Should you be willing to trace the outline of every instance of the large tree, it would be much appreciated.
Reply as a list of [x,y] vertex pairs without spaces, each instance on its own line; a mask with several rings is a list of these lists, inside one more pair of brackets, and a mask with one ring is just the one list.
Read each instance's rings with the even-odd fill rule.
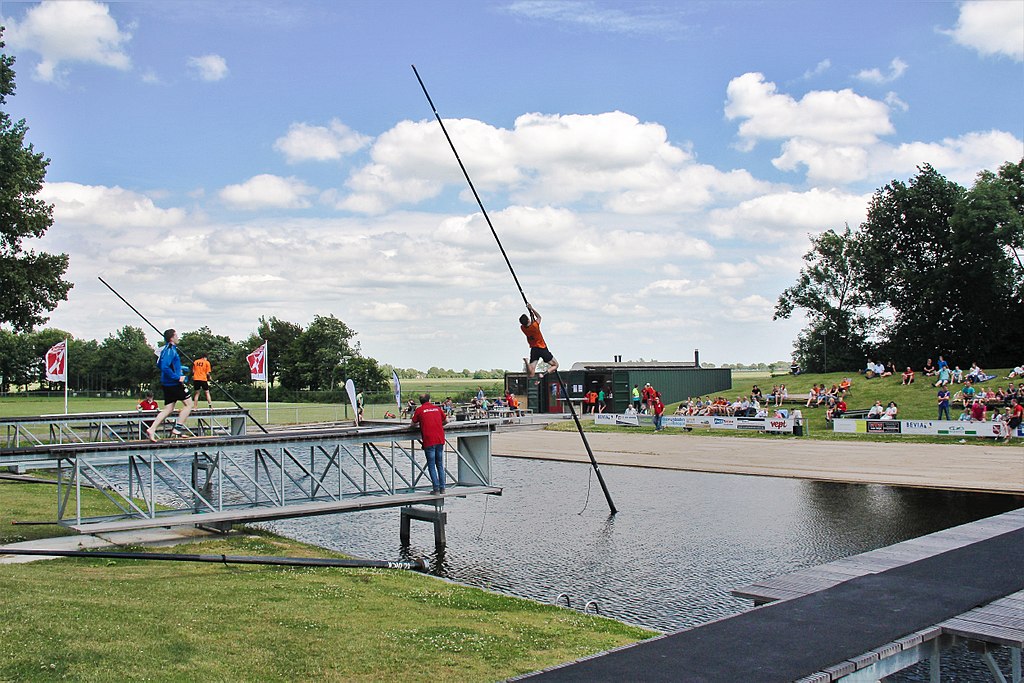
[[797,283],[784,291],[778,299],[774,319],[789,318],[797,308],[805,310],[809,324],[800,334],[795,344],[795,359],[808,371],[820,372],[857,367],[863,357],[870,325],[864,311],[871,301],[855,269],[858,241],[847,225],[842,233],[830,230],[811,238],[812,248],[804,256],[805,265],[801,270]]
[[[52,224],[52,206],[37,198],[42,186],[49,160],[25,143],[27,128],[24,118],[14,123],[6,111],[0,108],[0,293],[0,323],[8,323],[17,331],[29,330],[47,320],[47,314],[66,298],[72,284],[62,279],[69,263],[67,254],[52,254],[26,249],[24,240],[42,237]],[[0,52],[0,107],[15,90],[14,58]],[[2,39],[3,27],[0,27],[0,51],[4,46]]]
[[[1003,165],[998,173],[982,172],[969,190],[945,178],[927,164],[907,183],[895,180],[878,190],[871,200],[866,221],[856,231],[812,237],[813,248],[798,283],[781,294],[775,317],[787,317],[797,307],[807,310],[809,323],[796,340],[796,355],[812,369],[820,369],[826,341],[829,347],[829,365],[849,370],[858,367],[864,356],[918,367],[927,358],[941,354],[962,366],[977,360],[983,367],[1007,367],[1020,363],[1020,340],[1024,334],[1024,268],[1018,251],[1024,247],[1024,160]],[[842,358],[833,340],[839,335],[851,354]],[[867,347],[859,360],[854,352],[858,346]],[[875,334],[869,346],[864,335]]]

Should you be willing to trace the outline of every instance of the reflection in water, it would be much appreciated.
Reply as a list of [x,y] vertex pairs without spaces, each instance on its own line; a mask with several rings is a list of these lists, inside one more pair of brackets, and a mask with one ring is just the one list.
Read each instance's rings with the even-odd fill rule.
[[371,511],[275,522],[266,526],[292,537],[362,557],[425,556],[434,573],[471,585],[551,603],[560,592],[570,594],[574,606],[596,599],[603,615],[653,629],[673,631],[749,609],[750,602],[732,597],[728,590],[756,580],[823,563],[1019,507],[1020,500],[1013,497],[781,479],[606,466],[602,469],[620,512],[612,518],[593,489],[587,502],[590,467],[585,464],[494,458],[494,482],[504,488],[504,495],[448,500],[447,552],[435,551],[431,525],[413,520],[410,548],[400,547],[398,510]]

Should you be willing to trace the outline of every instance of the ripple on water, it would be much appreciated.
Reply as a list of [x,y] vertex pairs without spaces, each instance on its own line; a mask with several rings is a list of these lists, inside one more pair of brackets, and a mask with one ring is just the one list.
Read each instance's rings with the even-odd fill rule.
[[747,610],[751,604],[728,594],[732,588],[808,566],[816,565],[1019,507],[1012,497],[742,476],[605,466],[601,469],[619,513],[610,518],[604,496],[588,465],[495,457],[493,464],[494,484],[504,487],[504,495],[448,499],[447,549],[435,551],[431,526],[413,521],[410,548],[402,548],[398,539],[399,513],[395,509],[278,521],[266,526],[291,537],[358,556],[380,558],[423,556],[434,573],[473,586],[551,603],[560,592],[570,595],[574,608],[596,599],[603,615],[667,633]]

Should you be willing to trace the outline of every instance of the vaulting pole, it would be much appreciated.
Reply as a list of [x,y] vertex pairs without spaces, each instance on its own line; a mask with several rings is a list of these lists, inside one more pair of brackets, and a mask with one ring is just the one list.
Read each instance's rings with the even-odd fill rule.
[[[97,279],[102,283],[156,332],[162,336],[163,332],[158,328],[110,285],[101,276]],[[240,410],[245,410],[223,386],[218,383],[211,380],[211,383],[229,398],[236,406]],[[249,419],[264,433],[269,433],[267,429],[253,417],[250,412]],[[191,363],[193,359],[186,357],[186,360]]]
[[[505,250],[478,193],[434,104],[415,66],[413,64],[412,69],[460,167],[487,224],[499,248],[511,275],[525,304],[529,306],[527,298]],[[553,373],[569,408],[577,428],[607,501],[611,514],[616,514],[617,510],[613,502],[597,461],[586,437],[572,402],[569,398],[567,388],[556,368]]]

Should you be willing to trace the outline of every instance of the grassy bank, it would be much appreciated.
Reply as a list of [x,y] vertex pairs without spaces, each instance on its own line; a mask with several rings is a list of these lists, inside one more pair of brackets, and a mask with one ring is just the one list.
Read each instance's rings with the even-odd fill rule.
[[[0,564],[0,580],[6,588],[0,606],[0,680],[85,679],[381,681],[427,679],[434,681],[495,681],[648,637],[652,633],[607,619],[451,584],[415,573],[386,570],[266,567],[96,559],[62,559],[21,564]],[[265,533],[249,530],[173,548],[173,552],[216,554],[336,557],[341,555]],[[0,483],[0,524],[7,526],[12,518],[53,516],[52,486]]]
[[[846,398],[849,410],[868,408],[877,400],[887,405],[889,401],[895,401],[899,408],[899,419],[937,419],[937,388],[933,386],[935,378],[918,375],[914,383],[904,387],[900,376],[866,380],[857,373],[840,373],[789,375],[750,381],[738,380],[737,374],[733,373],[733,386],[730,391],[716,393],[733,401],[738,395],[749,394],[753,384],[757,384],[766,394],[774,384],[785,383],[791,398],[805,398],[812,385],[824,383],[828,388],[848,377],[852,380],[852,387]],[[856,440],[929,443],[957,443],[957,439],[939,436],[847,434],[835,434],[826,420],[825,406],[809,408],[800,404],[788,403],[784,406],[790,410],[797,408],[801,410],[807,426],[807,438],[823,440]],[[728,437],[782,439],[795,437],[734,430],[716,430],[696,429],[692,432],[668,427],[662,435],[706,435]],[[585,430],[595,432],[635,432],[637,428],[599,425],[584,421]],[[989,370],[998,377],[976,387],[1006,387],[1008,369]],[[575,431],[576,427],[570,420],[549,424],[548,429],[560,431]],[[991,445],[992,439],[968,438],[966,444]],[[955,420],[960,412],[959,405],[951,405],[951,415]],[[666,415],[672,414],[680,404],[674,403],[666,407]],[[961,389],[963,385],[951,385],[951,396]],[[1024,447],[1022,440],[1016,438],[1010,446]]]

